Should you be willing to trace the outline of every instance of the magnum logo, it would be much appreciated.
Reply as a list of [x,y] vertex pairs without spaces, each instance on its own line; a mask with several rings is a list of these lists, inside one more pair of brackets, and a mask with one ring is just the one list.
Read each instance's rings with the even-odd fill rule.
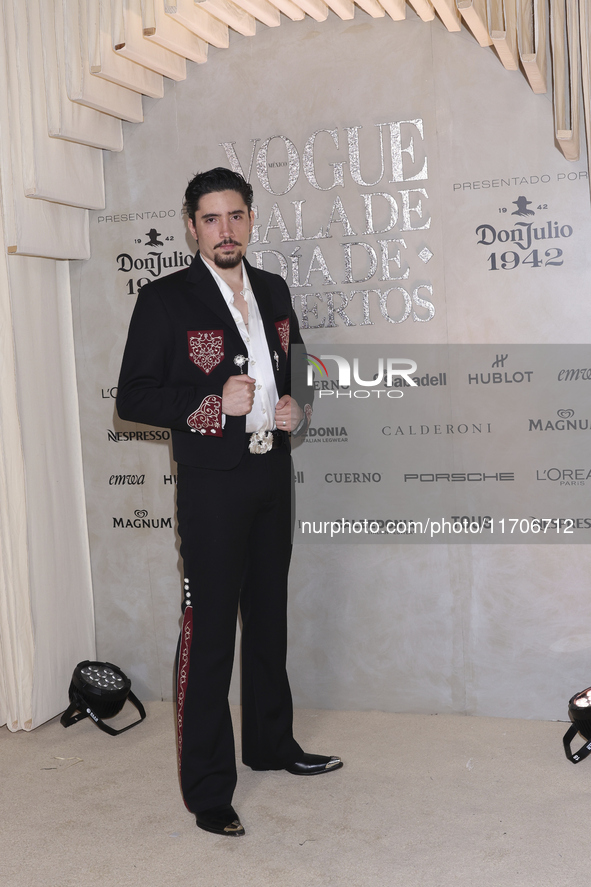
[[113,528],[157,529],[160,528],[173,528],[172,517],[164,518],[163,517],[155,519],[149,517],[149,512],[144,509],[138,509],[134,511],[134,518],[121,518],[113,517]]

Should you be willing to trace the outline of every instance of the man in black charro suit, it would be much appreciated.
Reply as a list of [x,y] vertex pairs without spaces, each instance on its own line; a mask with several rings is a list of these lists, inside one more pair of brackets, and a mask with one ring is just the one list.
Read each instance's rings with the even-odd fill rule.
[[[292,396],[291,348],[302,341],[286,283],[278,276],[250,267],[244,256],[253,224],[252,189],[239,174],[219,168],[195,176],[184,195],[190,231],[200,248],[190,267],[142,287],[131,322],[118,386],[117,409],[122,419],[172,428],[173,454],[178,464],[177,508],[185,591],[177,673],[178,752],[181,787],[186,806],[196,814],[198,827],[218,834],[241,835],[245,832],[231,803],[236,781],[234,742],[228,702],[238,606],[242,617],[242,758],[254,770],[283,769],[302,776],[323,773],[342,767],[340,758],[305,754],[292,736],[292,701],[286,670],[286,623],[287,581],[291,550],[291,503],[292,469],[288,435],[305,432],[311,408]],[[301,378],[303,366],[292,374]]]

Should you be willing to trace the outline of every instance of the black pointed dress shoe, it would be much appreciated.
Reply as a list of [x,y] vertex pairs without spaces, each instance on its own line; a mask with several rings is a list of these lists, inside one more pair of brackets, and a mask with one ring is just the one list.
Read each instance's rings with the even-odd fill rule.
[[236,812],[231,805],[223,805],[196,813],[196,822],[198,827],[208,832],[220,835],[235,836],[241,836],[245,834],[245,831]]
[[339,757],[333,756],[325,756],[306,753],[303,753],[300,759],[292,764],[284,768],[288,772],[295,775],[314,775],[328,772],[339,769],[343,766],[343,762]]

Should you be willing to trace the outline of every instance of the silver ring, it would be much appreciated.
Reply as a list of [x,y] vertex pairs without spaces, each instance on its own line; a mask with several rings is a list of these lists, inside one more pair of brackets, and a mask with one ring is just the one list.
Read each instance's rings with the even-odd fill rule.
[[286,421],[283,421],[283,425],[285,426],[286,425]]

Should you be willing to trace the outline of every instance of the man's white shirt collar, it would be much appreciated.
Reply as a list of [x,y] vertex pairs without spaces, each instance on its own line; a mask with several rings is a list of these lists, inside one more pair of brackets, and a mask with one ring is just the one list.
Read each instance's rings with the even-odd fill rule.
[[209,261],[200,256],[215,280],[236,324],[239,333],[244,343],[249,363],[248,375],[256,379],[255,398],[251,412],[246,417],[246,432],[272,430],[275,426],[274,416],[276,404],[279,400],[271,358],[261,315],[247,273],[244,261],[242,263],[242,294],[248,306],[249,324],[247,329],[242,315],[234,303],[234,291],[218,273]]

